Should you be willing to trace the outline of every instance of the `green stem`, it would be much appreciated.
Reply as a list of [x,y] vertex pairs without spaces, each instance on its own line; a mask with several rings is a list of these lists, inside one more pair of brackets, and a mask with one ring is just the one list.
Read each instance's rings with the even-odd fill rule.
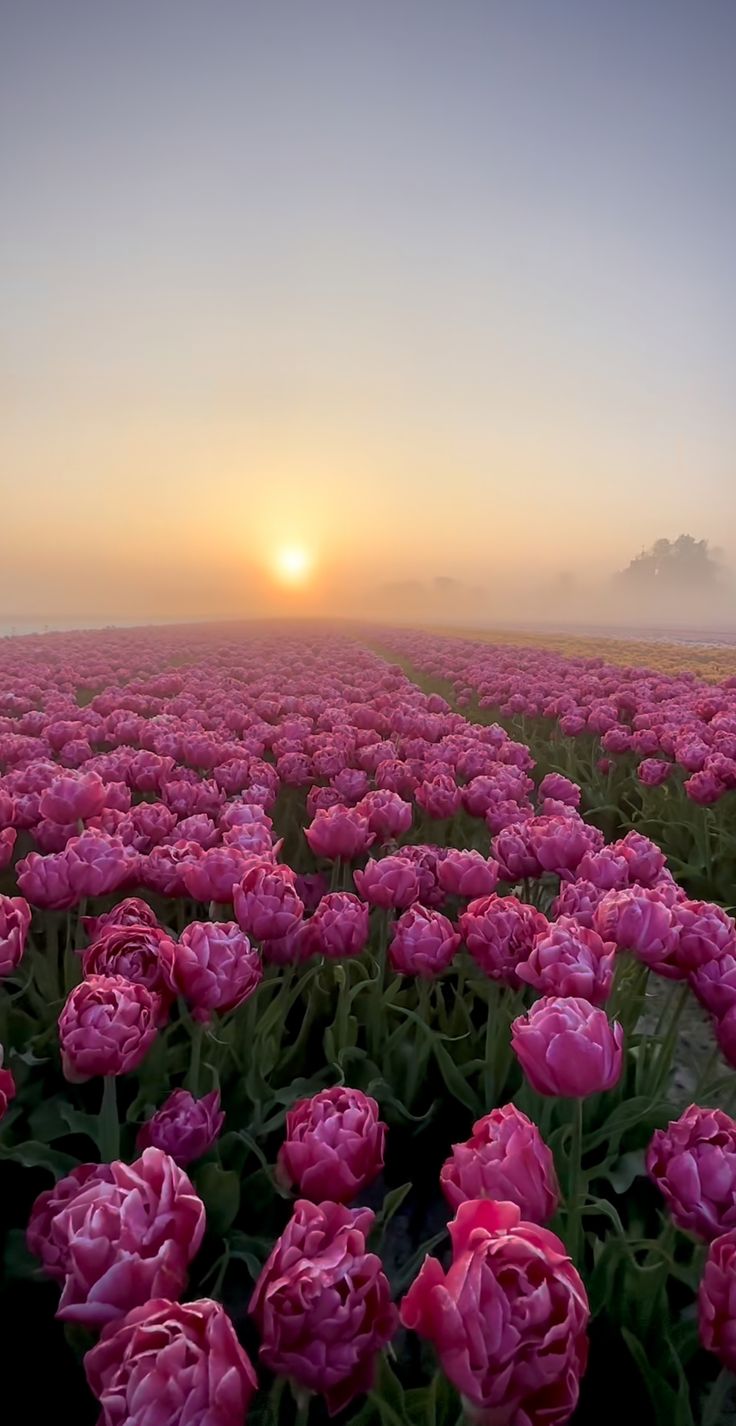
[[295,1419],[295,1426],[308,1426],[312,1398],[312,1394],[301,1389],[293,1389],[294,1395],[297,1409]]
[[203,1024],[195,1022],[191,1028],[191,1057],[189,1073],[187,1078],[190,1092],[196,1098],[198,1094],[202,1044],[205,1028]]
[[580,1253],[580,1240],[582,1209],[582,1172],[581,1168],[583,1121],[583,1100],[579,1098],[573,1101],[572,1129],[570,1147],[567,1216],[567,1248],[572,1261],[577,1265]]
[[733,1386],[733,1375],[724,1367],[716,1379],[712,1387],[707,1399],[702,1420],[702,1426],[720,1426],[724,1416],[723,1408],[727,1398]]
[[706,1060],[698,1077],[693,1093],[695,1102],[697,1102],[700,1096],[706,1088],[712,1073],[718,1063],[720,1056],[720,1048],[717,1042]]
[[674,1050],[676,1045],[680,1021],[691,992],[687,980],[681,986],[679,991],[674,999],[674,1009],[671,1015],[670,1023],[661,1045],[660,1052],[655,1062],[655,1071],[654,1080],[651,1093],[653,1097],[657,1096],[664,1088],[670,1069]]
[[99,1122],[98,1137],[101,1162],[110,1163],[119,1158],[120,1152],[119,1123],[117,1105],[117,1082],[115,1076],[105,1076],[103,1080],[103,1088]]

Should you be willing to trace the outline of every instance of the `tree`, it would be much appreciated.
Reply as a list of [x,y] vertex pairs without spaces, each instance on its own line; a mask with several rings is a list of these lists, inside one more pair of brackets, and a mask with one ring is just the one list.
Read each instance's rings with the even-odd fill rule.
[[707,540],[698,540],[684,533],[675,540],[659,539],[648,549],[635,556],[626,568],[617,574],[617,581],[626,586],[643,592],[660,588],[681,588],[685,586],[693,590],[705,590],[713,588],[719,575],[719,563]]

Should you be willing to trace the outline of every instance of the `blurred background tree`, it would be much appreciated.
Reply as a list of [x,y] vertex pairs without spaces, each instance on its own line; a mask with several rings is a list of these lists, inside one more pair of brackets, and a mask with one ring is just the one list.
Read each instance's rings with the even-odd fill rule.
[[620,584],[643,591],[659,588],[681,588],[686,586],[694,590],[707,590],[713,588],[717,581],[720,570],[720,565],[716,551],[711,548],[707,539],[697,540],[689,534],[683,534],[673,541],[664,538],[656,540],[649,549],[643,551],[632,559],[626,568],[617,574],[616,579]]

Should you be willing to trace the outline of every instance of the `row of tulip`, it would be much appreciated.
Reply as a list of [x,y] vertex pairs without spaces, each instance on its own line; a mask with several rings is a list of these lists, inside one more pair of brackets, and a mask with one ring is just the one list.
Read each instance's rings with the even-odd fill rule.
[[707,681],[691,670],[665,671],[654,666],[622,665],[597,657],[571,657],[544,648],[497,646],[445,636],[381,630],[371,632],[373,640],[387,648],[428,687],[440,688],[453,704],[483,722],[497,717],[512,733],[529,743],[538,765],[565,772],[584,788],[586,810],[610,833],[636,824],[666,849],[679,877],[700,894],[731,898],[731,864],[736,853],[736,697],[736,676],[729,674],[719,682]]
[[[81,1362],[106,1426],[227,1426],[320,1418],[323,1410],[363,1423],[559,1422],[592,1410],[611,1393],[611,1351],[626,1352],[658,1419],[689,1422],[716,1410],[728,1376],[713,1386],[715,1360],[736,1367],[732,1266],[736,1249],[736,1124],[729,1115],[736,1048],[736,926],[719,904],[689,898],[654,842],[635,829],[606,844],[601,829],[581,814],[582,788],[497,724],[473,721],[362,643],[339,635],[149,629],[7,641],[0,648],[0,835],[8,894],[0,896],[1,1176],[9,1186],[4,1227],[10,1285],[57,1283],[56,1317],[71,1335],[70,1390]],[[697,1034],[696,1065],[682,1065],[681,1027]],[[720,1108],[686,1107],[688,1092]],[[416,1344],[432,1343],[441,1372]]]

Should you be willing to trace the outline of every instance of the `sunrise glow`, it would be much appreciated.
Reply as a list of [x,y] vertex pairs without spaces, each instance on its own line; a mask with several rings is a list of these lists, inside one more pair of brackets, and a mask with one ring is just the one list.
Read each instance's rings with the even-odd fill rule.
[[313,559],[309,551],[300,546],[287,546],[280,549],[276,554],[274,561],[274,572],[280,583],[288,585],[303,585],[312,573]]

